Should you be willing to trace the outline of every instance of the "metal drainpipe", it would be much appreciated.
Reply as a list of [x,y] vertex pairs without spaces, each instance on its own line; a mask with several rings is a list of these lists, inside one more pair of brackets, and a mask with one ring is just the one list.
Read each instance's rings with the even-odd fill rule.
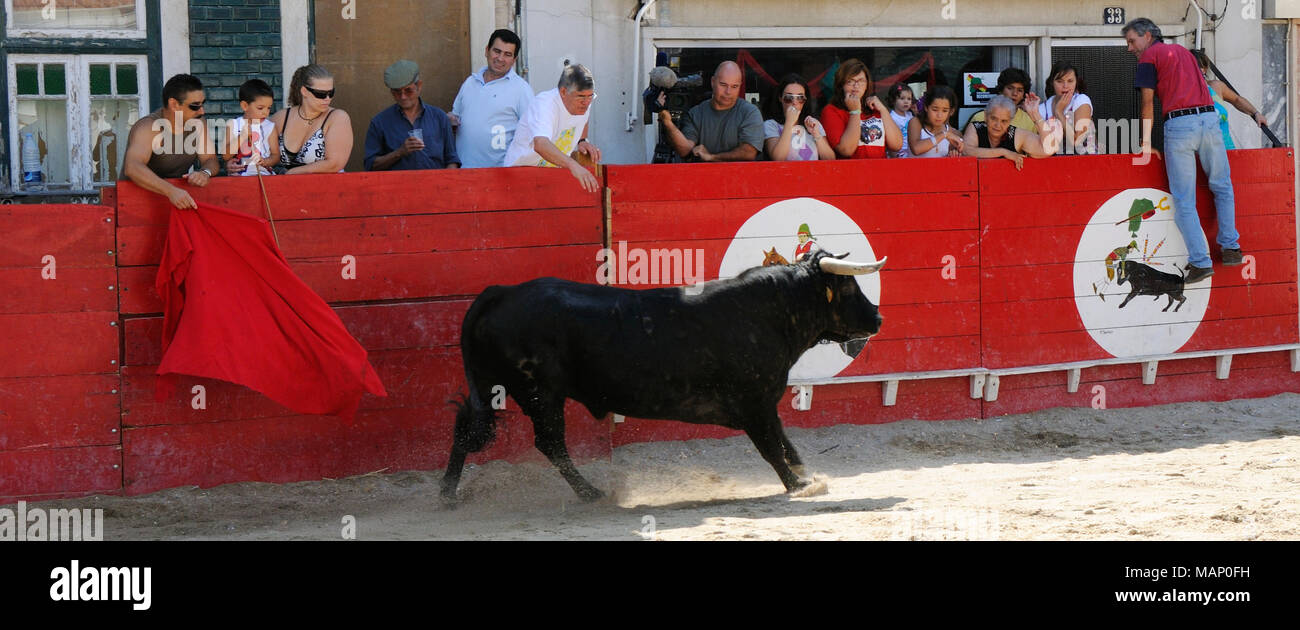
[[[522,0],[516,0],[514,4],[515,6],[515,30],[521,41],[522,42],[527,42],[526,31],[522,14]],[[516,73],[527,81],[529,77],[529,69],[526,55],[519,55],[516,60]]]
[[1198,21],[1195,38],[1195,50],[1202,50],[1201,43],[1201,38],[1203,26],[1203,11],[1196,0],[1189,0],[1189,4],[1194,8],[1198,19]]
[[626,128],[626,132],[632,132],[636,127],[635,121],[639,118],[639,111],[638,106],[641,102],[641,91],[639,87],[639,64],[641,57],[641,21],[645,13],[654,5],[657,0],[648,0],[641,7],[634,18],[635,22],[634,45],[633,53],[634,61],[629,99],[631,105]]

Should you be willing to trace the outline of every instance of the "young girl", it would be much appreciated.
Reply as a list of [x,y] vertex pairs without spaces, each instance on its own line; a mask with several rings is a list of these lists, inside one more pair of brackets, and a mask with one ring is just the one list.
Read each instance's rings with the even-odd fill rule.
[[1091,100],[1086,94],[1086,83],[1077,68],[1071,63],[1063,61],[1054,65],[1049,76],[1048,89],[1054,94],[1038,106],[1038,112],[1043,119],[1060,121],[1066,132],[1066,144],[1063,148],[1062,154],[1088,154],[1095,153],[1094,128],[1092,118],[1093,110]]
[[924,97],[925,109],[908,123],[908,144],[914,157],[940,157],[959,156],[964,148],[964,138],[947,124],[955,108],[956,96],[952,88],[939,84],[928,89]]
[[[907,130],[909,123],[914,115],[912,110],[915,100],[914,94],[910,87],[900,82],[893,85],[887,94],[886,103],[890,110],[891,116],[900,130]],[[888,157],[906,158],[912,156],[907,142],[904,142],[898,152],[888,152]]]

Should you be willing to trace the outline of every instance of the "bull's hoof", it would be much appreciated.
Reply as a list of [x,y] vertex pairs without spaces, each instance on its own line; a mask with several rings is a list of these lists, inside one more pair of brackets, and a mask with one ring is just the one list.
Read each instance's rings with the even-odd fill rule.
[[589,503],[597,501],[605,497],[605,493],[594,487],[590,487],[575,491],[583,502]]
[[787,491],[788,495],[795,498],[800,498],[818,496],[828,494],[829,490],[828,485],[824,477],[819,476],[810,480],[800,479],[796,486]]
[[444,489],[438,496],[438,503],[441,508],[451,510],[456,509],[460,504],[460,500],[455,490],[448,491]]

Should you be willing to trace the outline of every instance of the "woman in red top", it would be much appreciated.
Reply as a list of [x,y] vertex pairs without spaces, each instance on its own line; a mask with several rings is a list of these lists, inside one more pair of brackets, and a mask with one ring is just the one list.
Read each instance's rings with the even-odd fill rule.
[[903,145],[903,136],[883,102],[874,95],[874,84],[866,65],[857,59],[850,59],[842,62],[835,75],[834,88],[830,104],[826,105],[822,111],[821,121],[838,158],[885,158],[887,151],[898,151]]

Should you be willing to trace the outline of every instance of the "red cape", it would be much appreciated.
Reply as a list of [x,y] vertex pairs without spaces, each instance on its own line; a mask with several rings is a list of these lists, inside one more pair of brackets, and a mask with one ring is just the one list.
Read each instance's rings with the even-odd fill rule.
[[[218,379],[244,385],[301,414],[337,414],[350,422],[364,390],[383,397],[387,395],[364,350],[325,301],[296,276],[273,241],[267,220],[200,203],[197,210],[173,210],[155,288],[164,302],[163,356],[157,374],[181,374]],[[164,395],[173,379],[159,379],[159,396]]]

